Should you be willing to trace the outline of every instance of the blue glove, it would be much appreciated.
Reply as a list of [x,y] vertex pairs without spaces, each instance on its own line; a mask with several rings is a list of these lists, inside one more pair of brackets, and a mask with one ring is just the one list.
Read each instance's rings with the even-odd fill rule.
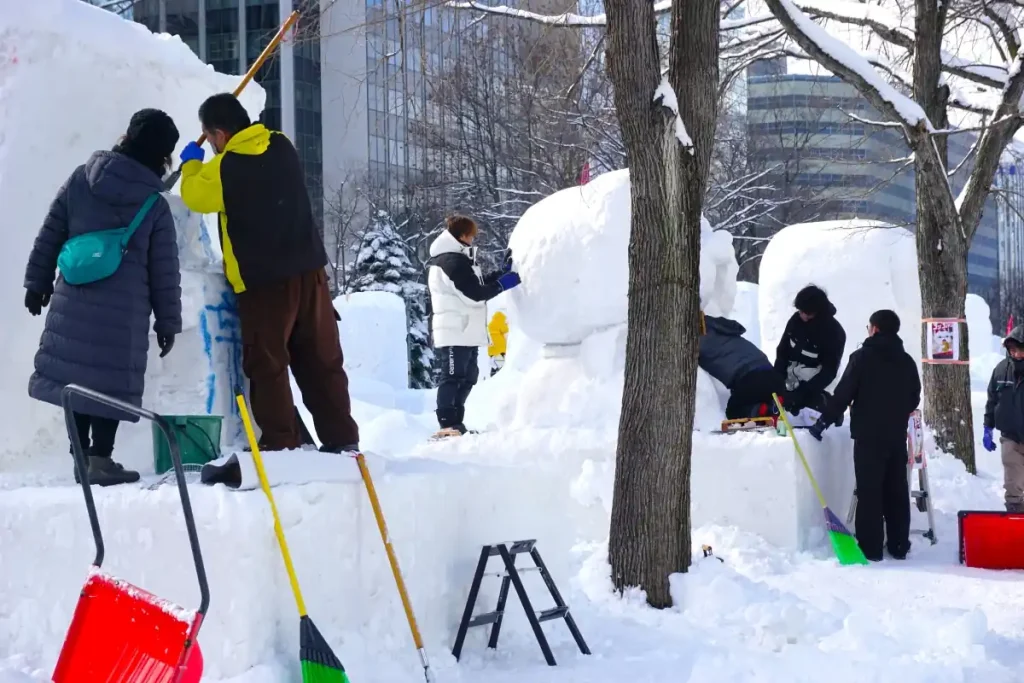
[[521,280],[518,274],[514,272],[509,272],[502,275],[498,278],[498,282],[503,291],[511,289],[521,284]]
[[180,159],[182,163],[195,160],[200,162],[204,160],[205,154],[205,150],[194,141],[190,141],[184,148],[180,155]]
[[827,425],[823,420],[819,419],[814,425],[809,428],[809,432],[817,441],[822,441],[822,437],[823,433],[827,427]]
[[983,434],[983,446],[988,452],[992,452],[996,450],[996,446],[993,439],[993,428],[989,427],[985,427]]

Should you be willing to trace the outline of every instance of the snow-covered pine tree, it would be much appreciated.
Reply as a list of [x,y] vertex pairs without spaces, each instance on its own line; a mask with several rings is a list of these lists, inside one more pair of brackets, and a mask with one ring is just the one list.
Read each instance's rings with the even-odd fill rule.
[[409,356],[410,386],[414,388],[428,388],[433,386],[433,365],[434,355],[429,338],[426,308],[426,286],[419,281],[421,274],[412,264],[407,254],[406,247],[390,214],[382,209],[372,209],[368,226],[357,234],[359,239],[355,259],[348,265],[346,275],[347,293],[367,291],[387,291],[401,296],[405,302],[407,315],[407,343]]

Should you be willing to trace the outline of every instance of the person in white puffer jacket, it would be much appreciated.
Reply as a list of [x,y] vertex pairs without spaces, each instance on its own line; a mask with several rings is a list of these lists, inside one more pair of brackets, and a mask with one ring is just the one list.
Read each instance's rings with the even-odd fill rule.
[[507,262],[504,270],[484,276],[475,261],[476,249],[470,245],[480,229],[470,217],[454,216],[447,220],[447,227],[431,244],[428,265],[428,284],[432,307],[432,332],[435,354],[441,370],[437,396],[436,414],[441,430],[453,430],[463,435],[467,430],[464,424],[465,403],[478,378],[478,348],[489,344],[486,302],[504,291],[520,284],[520,277],[511,270],[511,261]]

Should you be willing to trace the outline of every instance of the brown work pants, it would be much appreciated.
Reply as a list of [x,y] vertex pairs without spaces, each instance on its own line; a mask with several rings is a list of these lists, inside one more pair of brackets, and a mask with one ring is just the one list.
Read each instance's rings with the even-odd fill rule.
[[251,288],[237,296],[243,346],[243,370],[251,382],[250,392],[254,419],[262,431],[261,447],[271,451],[299,448],[302,442],[295,412],[288,371],[290,366],[302,395],[303,402],[313,417],[315,430],[325,448],[335,448],[358,444],[358,428],[353,418],[337,323],[325,272],[319,269],[275,283]]

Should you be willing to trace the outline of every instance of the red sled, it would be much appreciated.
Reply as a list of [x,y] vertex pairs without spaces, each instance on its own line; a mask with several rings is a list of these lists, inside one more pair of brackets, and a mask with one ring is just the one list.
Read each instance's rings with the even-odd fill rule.
[[[176,436],[170,423],[161,416],[102,394],[70,384],[62,393],[63,407],[96,547],[96,555],[77,605],[52,678],[53,683],[198,683],[202,675],[203,661],[197,637],[209,604],[209,590]],[[200,606],[196,609],[185,609],[102,571],[104,544],[87,472],[83,450],[74,421],[72,402],[81,410],[81,398],[155,422],[167,438],[180,496],[191,550],[200,589]]]
[[959,540],[959,553],[960,563],[969,567],[986,569],[1013,570],[1024,570],[1024,514],[998,511],[959,511],[958,516]]

